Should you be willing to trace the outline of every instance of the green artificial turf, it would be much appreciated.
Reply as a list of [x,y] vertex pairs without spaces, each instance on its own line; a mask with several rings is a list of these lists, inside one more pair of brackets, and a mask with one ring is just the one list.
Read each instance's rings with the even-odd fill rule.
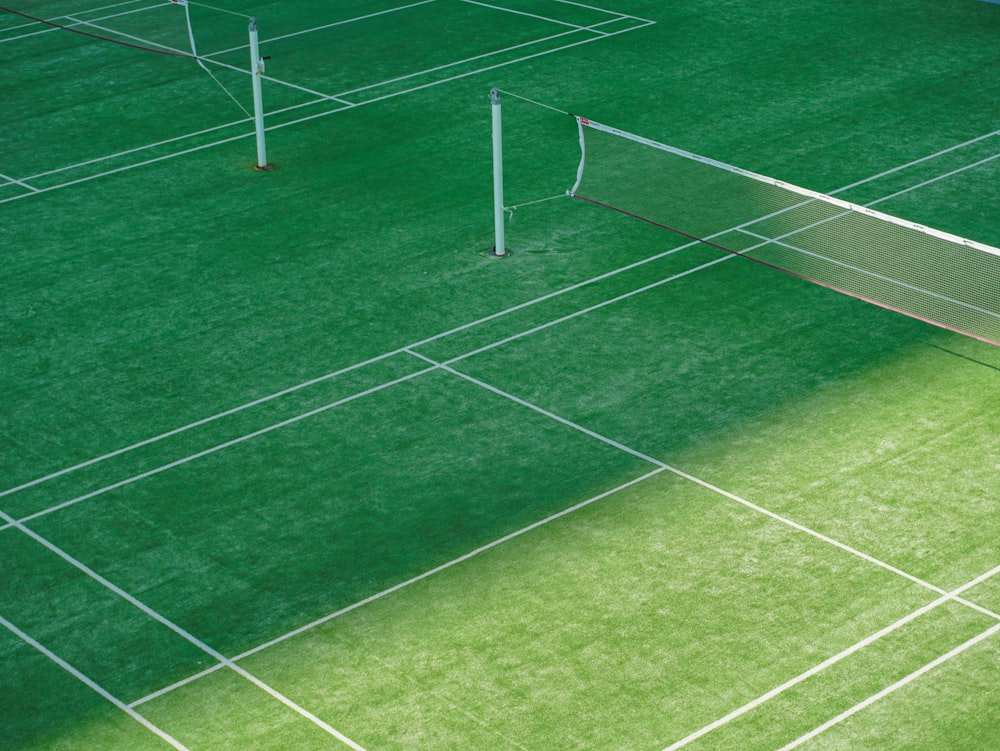
[[[197,43],[218,81],[191,60],[109,43],[0,11],[0,49],[8,62],[0,93],[0,565],[0,747],[14,751],[78,749],[520,749],[524,751],[771,749],[994,749],[1000,742],[996,694],[998,595],[998,349],[750,263],[619,213],[567,197],[581,156],[573,114],[996,246],[998,6],[973,0],[755,3],[720,0],[553,1],[223,0],[188,5]],[[583,183],[640,214],[648,206],[736,251],[750,246],[736,226],[774,210],[773,196],[753,191],[723,199],[710,169],[652,173],[642,150],[590,162]],[[12,9],[120,41],[190,51],[183,6],[154,1],[105,6],[36,0]],[[493,258],[489,90],[503,88],[507,258]],[[255,171],[246,28],[257,17],[262,44],[269,172]]]

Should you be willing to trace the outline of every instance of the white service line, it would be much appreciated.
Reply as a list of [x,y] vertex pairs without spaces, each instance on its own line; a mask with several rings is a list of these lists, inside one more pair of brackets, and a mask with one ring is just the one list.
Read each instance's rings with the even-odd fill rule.
[[647,24],[656,23],[647,19],[622,13],[618,11],[613,11],[586,4],[572,0],[554,0],[553,1],[572,6],[579,7],[615,16],[615,21],[622,18],[644,22]]
[[86,21],[70,16],[64,16],[73,22],[73,25],[84,26],[118,37],[130,40],[135,43],[152,48],[158,48],[167,51],[185,54],[189,57],[193,57],[189,51],[185,52],[176,48],[141,37],[125,33],[121,31],[103,26],[95,22]]
[[591,27],[579,25],[528,12],[511,9],[486,3],[479,0],[460,0],[468,4],[517,15],[528,17],[562,26],[566,26],[578,31],[591,31],[598,34],[606,35],[606,33],[598,31]]
[[[317,97],[317,101],[304,103],[268,113],[268,116],[317,104],[327,100],[341,102],[343,106],[266,127],[265,132],[300,124],[341,112],[347,109],[376,103],[475,75],[558,52],[613,36],[638,30],[656,22],[650,21],[642,25],[607,33],[603,37],[597,36],[473,70],[359,102],[352,102],[339,98],[337,94],[329,95],[314,91],[264,75],[265,80],[281,85],[296,88]],[[1,204],[87,182],[232,142],[254,137],[253,131],[186,149],[169,154],[39,189],[34,193],[22,194],[0,199]],[[223,125],[160,142],[160,145],[231,125]],[[248,71],[201,56],[208,62],[242,72]],[[106,160],[98,157],[80,164],[91,164]],[[41,174],[51,174],[72,168],[57,168]],[[150,147],[140,147],[120,154],[125,154]],[[502,49],[489,54],[494,55],[501,54],[508,50]],[[383,84],[379,83],[363,88],[374,88]],[[518,44],[509,49],[517,49],[524,45]],[[248,118],[237,122],[249,122]]]
[[[438,0],[420,0],[413,3],[342,20],[281,35],[265,38],[261,43],[268,43],[305,35],[356,22],[361,21],[436,2]],[[247,49],[249,45],[242,45],[210,53],[207,57],[235,52]]]
[[[269,117],[331,101],[342,103],[344,107],[324,112],[322,116],[333,114],[347,108],[359,106],[369,102],[353,102],[343,97],[466,64],[577,33],[571,30],[500,49],[386,80],[333,94],[328,94],[265,75],[263,79],[275,84],[307,93],[316,98],[310,101],[273,110],[265,114]],[[236,120],[138,147],[48,170],[23,178],[25,180],[33,180],[134,154],[251,122],[248,117]],[[202,57],[212,63],[243,73],[248,71],[212,60],[211,53]],[[38,192],[74,184],[79,180],[44,189],[29,188]],[[188,151],[167,155],[168,159]],[[19,182],[14,178],[3,176],[11,182]],[[218,141],[207,145],[212,146],[228,141]],[[106,172],[95,176],[99,177],[114,173]],[[238,138],[247,138],[250,134],[241,134]],[[147,161],[129,167],[153,163]]]
[[466,64],[516,50],[578,33],[575,29],[532,40],[497,50],[493,50],[488,52],[397,77],[376,83],[367,85],[339,93],[341,97],[377,88],[424,75],[434,73],[461,65]]
[[822,223],[843,217],[846,213],[827,220],[823,220],[812,225],[798,229],[776,238],[769,238],[756,232],[746,229],[740,230],[743,234],[765,242],[761,245],[773,245],[782,247],[802,255],[821,260],[832,265],[852,271],[861,276],[877,280],[948,303],[955,306],[979,313],[985,316],[1000,319],[1000,313],[929,290],[925,289],[879,273],[858,267],[844,261],[838,260],[784,241],[780,237],[792,237]]
[[603,435],[479,379],[454,369],[449,364],[466,356],[440,364],[428,357],[412,352],[414,356],[445,371],[573,429],[659,467],[787,526],[899,576],[935,593],[939,594],[999,620],[1000,615],[947,592],[943,589],[877,558],[797,522],[767,509],[726,490],[613,439]]
[[105,689],[65,660],[26,633],[2,616],[0,616],[0,624],[9,631],[95,692],[124,713],[179,751],[188,751],[187,747],[144,717],[133,708],[118,699]]
[[[43,547],[152,619],[158,622],[195,647],[262,690],[269,695],[332,736],[356,751],[365,751],[361,746],[331,726],[238,665],[210,646],[118,586],[38,533],[1,511],[0,518]],[[132,707],[127,707],[127,712],[134,713]]]
[[[416,378],[436,368],[430,367],[380,384],[342,398],[276,423],[181,458],[97,489],[17,520],[18,523],[24,523],[128,485],[213,454],[224,449],[238,445],[364,397]],[[1,511],[0,515],[7,516]]]
[[[0,38],[0,44],[11,42],[43,34],[58,32],[64,30],[53,26],[46,26],[45,28],[13,37]],[[163,6],[159,5],[150,6],[92,19],[94,21],[101,21],[156,9]],[[86,23],[68,15],[61,15],[44,20],[52,22],[64,19],[71,21],[72,23],[62,25],[70,27]],[[130,2],[105,7],[81,11],[77,14],[97,12],[135,3]],[[37,27],[39,22],[32,21],[12,28],[20,28]]]

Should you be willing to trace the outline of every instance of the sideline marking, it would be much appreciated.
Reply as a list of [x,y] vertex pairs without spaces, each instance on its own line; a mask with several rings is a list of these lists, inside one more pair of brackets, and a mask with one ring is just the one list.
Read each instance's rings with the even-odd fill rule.
[[166,627],[192,645],[262,690],[269,695],[335,738],[356,751],[365,751],[365,749],[321,719],[299,705],[216,650],[146,604],[68,553],[51,541],[0,511],[0,517],[40,545],[152,619]]
[[190,751],[185,746],[120,700],[94,681],[2,616],[0,616],[0,624],[16,636],[101,696],[120,710],[168,743],[179,751]]
[[1000,624],[997,624],[948,652],[858,704],[783,747],[778,751],[789,751],[799,746],[853,715],[919,678],[928,672],[995,634],[1000,631]]
[[871,635],[795,677],[778,686],[744,705],[665,748],[664,751],[676,751],[701,737],[762,705],[773,698],[873,643],[879,639],[947,602],[956,600],[957,596],[988,579],[1000,572],[1000,565],[982,575],[911,613],[892,624]]

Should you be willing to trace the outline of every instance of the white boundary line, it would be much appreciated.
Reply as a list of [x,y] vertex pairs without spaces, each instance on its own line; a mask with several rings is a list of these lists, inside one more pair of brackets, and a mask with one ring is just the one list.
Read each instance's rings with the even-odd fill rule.
[[[346,736],[281,693],[247,671],[213,648],[115,584],[41,535],[15,520],[0,510],[0,517],[19,531],[109,591],[134,607],[153,620],[161,624],[190,644],[215,660],[222,666],[228,668],[327,733],[356,751],[365,751],[362,747]],[[128,706],[127,710],[131,715],[135,711]]]
[[166,464],[160,465],[154,468],[84,494],[18,520],[18,523],[24,523],[128,485],[202,458],[312,417],[356,400],[418,377],[436,368],[426,368],[355,393],[292,417],[211,447]]
[[920,668],[912,673],[830,720],[794,741],[782,747],[779,751],[789,751],[799,746],[853,715],[919,678],[928,672],[957,656],[974,646],[1000,632],[1000,624],[997,624]]
[[[950,592],[924,581],[872,556],[722,489],[714,485],[564,418],[536,405],[441,363],[436,363],[445,371],[591,437],[639,458],[653,463],[663,469],[743,505],[757,512],[898,575],[943,596],[881,630],[711,724],[668,747],[663,751],[675,751],[751,710],[883,637],[946,602],[953,601],[1000,621],[1000,615],[959,596],[964,592],[1000,573],[1000,565]],[[780,750],[789,751],[894,691],[918,678],[933,668],[1000,631],[1000,623],[996,623],[993,627],[831,720]],[[435,363],[432,359],[413,353],[428,363]]]
[[[869,270],[854,266],[846,262],[828,257],[814,251],[810,251],[779,238],[770,238],[744,228],[741,232],[749,236],[762,241],[768,241],[766,244],[779,246],[795,252],[857,273],[862,276],[888,283],[962,308],[1000,320],[1000,314],[964,301],[953,299],[946,295],[925,289]],[[796,236],[816,225],[812,225],[791,232],[782,237]]]
[[[341,92],[331,94],[315,91],[268,76],[263,79],[276,84],[308,93],[316,98],[306,102],[270,111],[265,116],[270,117],[332,101],[341,103],[345,106],[323,113],[324,116],[369,103],[368,101],[352,102],[343,97],[444,70],[578,33],[574,31],[566,31],[460,60]],[[229,128],[237,127],[251,122],[247,117],[208,128],[103,156],[48,170],[23,178],[25,180],[32,180],[124,157]],[[29,188],[37,192],[74,184],[81,181],[73,181],[46,189]],[[202,57],[216,65],[224,65],[210,59],[212,52]],[[211,146],[223,144],[234,139],[207,144]],[[145,161],[132,166],[141,166],[153,162]],[[99,177],[114,173],[110,171],[94,176]],[[11,182],[19,182],[13,178],[3,176]],[[242,133],[238,138],[250,137]],[[172,158],[175,153],[162,158]],[[399,93],[411,93],[411,89]],[[240,70],[231,66],[224,66],[236,70]],[[606,21],[594,25],[610,23]],[[186,151],[175,155],[190,153]],[[624,31],[636,30],[641,27]]]
[[750,702],[694,732],[665,748],[664,751],[676,751],[707,734],[727,724],[779,695],[785,691],[801,683],[923,615],[950,601],[954,601],[962,593],[985,581],[1000,572],[1000,565],[913,612],[806,671],[771,690]]
[[[440,367],[449,372],[506,398],[558,421],[562,424],[573,428],[637,457],[653,463],[659,466],[657,472],[664,470],[670,471],[679,476],[694,482],[790,526],[798,530],[812,535],[822,540],[860,557],[867,561],[883,567],[916,583],[946,595],[938,601],[952,599],[974,607],[981,612],[987,613],[999,619],[1000,617],[951,594],[945,593],[939,588],[933,586],[894,567],[792,521],[749,502],[695,477],[667,465],[617,442],[607,438],[512,395],[483,382],[459,372],[445,365],[436,364],[428,370]],[[314,716],[283,697],[278,693],[258,680],[248,673],[237,668],[232,660],[228,660],[179,628],[103,578],[81,563],[31,531],[7,515],[0,512],[10,526],[15,526],[58,555],[112,590],[149,615],[183,636],[186,634],[192,644],[200,647],[217,659],[225,666],[235,670],[253,683],[315,723],[336,737],[354,748],[361,748]],[[407,582],[402,583],[381,595],[373,596],[380,597],[392,591],[396,591],[409,583],[421,579],[442,568],[438,568]],[[324,622],[336,616],[332,615],[292,633],[298,634],[320,622]],[[409,350],[405,350],[410,354],[428,362],[435,363],[430,359]],[[372,600],[368,599],[348,608],[352,609]],[[501,541],[498,541],[480,550],[487,549],[494,546]],[[265,648],[261,646],[246,655]],[[477,552],[475,551],[460,561],[466,559]],[[135,703],[137,704],[149,699],[145,699]],[[454,565],[454,562],[444,566]],[[156,694],[161,696],[163,691]],[[338,612],[343,613],[346,609]]]
[[[334,22],[264,39],[261,43],[274,42],[327,30],[333,28],[374,18],[436,2],[438,0],[420,0],[412,3]],[[243,50],[248,48],[248,44],[213,52],[206,56],[226,54]]]
[[4,180],[6,185],[16,185],[33,192],[37,192],[39,189],[21,180],[14,178],[0,172],[0,179]]
[[1000,615],[948,592],[939,587],[906,572],[888,563],[786,517],[769,510],[715,485],[594,431],[472,376],[456,370],[448,363],[439,363],[423,355],[412,353],[424,361],[495,394],[538,413],[563,425],[655,465],[689,481],[798,531],[808,535],[936,593],[996,619],[1000,621]]
[[2,616],[0,616],[0,624],[9,631],[64,670],[73,676],[103,698],[154,734],[179,751],[188,751],[187,747],[144,717],[133,708],[118,699],[105,689],[80,671]]
[[[39,35],[59,32],[64,30],[52,25],[32,32],[12,37],[0,37],[0,45]],[[110,19],[157,9],[162,7],[161,3],[144,7],[91,19],[93,21],[102,21]],[[70,22],[63,25],[71,28],[75,26],[88,24],[70,15],[61,15],[44,19],[51,22],[64,19]],[[75,15],[89,14],[133,4],[144,0],[134,0],[134,1],[76,12]],[[38,22],[31,21],[14,28],[38,27]],[[120,33],[116,31],[112,33]]]

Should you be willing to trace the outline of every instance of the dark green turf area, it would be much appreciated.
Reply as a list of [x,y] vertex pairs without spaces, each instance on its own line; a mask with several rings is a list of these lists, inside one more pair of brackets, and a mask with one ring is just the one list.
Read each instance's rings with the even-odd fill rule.
[[[164,56],[0,14],[0,450],[0,619],[0,746],[6,751],[164,749],[564,750],[764,749],[995,749],[999,744],[998,635],[987,635],[1000,609],[1000,434],[1000,349],[776,272],[614,211],[569,198],[580,155],[574,114],[989,245],[1000,245],[999,6],[974,0],[614,0],[584,4],[556,1],[222,0],[188,6],[198,44],[219,82],[183,56]],[[666,220],[742,251],[752,240],[730,229],[778,208],[768,190],[723,199],[707,168],[654,172],[642,150],[621,153],[582,183],[641,213],[653,204]],[[11,9],[122,42],[190,52],[184,7],[154,0],[91,6],[72,0],[9,0]],[[503,95],[508,258],[493,258],[489,90]],[[257,17],[269,79],[263,83],[270,172],[256,171],[246,41],[248,17]],[[171,737],[164,740],[94,689],[94,684]]]

